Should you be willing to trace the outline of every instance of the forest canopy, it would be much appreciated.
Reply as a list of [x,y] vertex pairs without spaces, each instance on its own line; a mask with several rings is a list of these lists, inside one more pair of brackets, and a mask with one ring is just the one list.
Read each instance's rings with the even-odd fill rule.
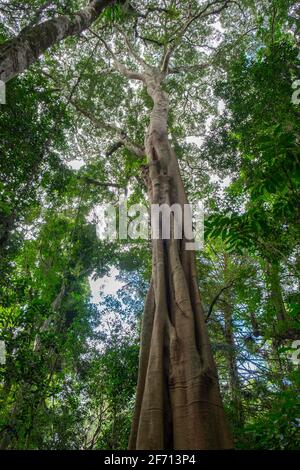
[[[300,305],[299,282],[300,265],[299,234],[300,212],[300,3],[290,0],[49,0],[0,0],[0,449],[34,450],[215,449],[300,450]],[[201,249],[187,250],[188,238],[182,229],[177,240],[175,214],[170,215],[170,236],[165,240],[160,224],[158,238],[119,236],[105,239],[99,235],[106,222],[102,207],[116,208],[116,225],[121,223],[120,205],[126,202],[129,226],[137,228],[139,220],[129,207],[143,206],[147,215],[153,205],[180,206],[201,202],[204,209],[204,242]]]

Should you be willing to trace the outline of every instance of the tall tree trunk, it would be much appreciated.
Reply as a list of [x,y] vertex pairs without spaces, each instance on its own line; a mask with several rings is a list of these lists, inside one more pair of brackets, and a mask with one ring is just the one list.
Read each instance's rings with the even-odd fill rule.
[[106,6],[114,3],[114,0],[92,0],[87,7],[79,11],[71,18],[65,15],[61,15],[41,23],[29,29],[23,29],[16,38],[11,39],[0,45],[0,80],[6,82],[27,69],[48,49],[55,44],[70,36],[79,34],[90,26],[95,21]]
[[[227,289],[224,293],[224,300],[223,305],[225,342],[227,346],[227,352],[226,357],[228,368],[228,376],[229,390],[234,411],[235,421],[239,426],[243,426],[244,422],[244,418],[243,407],[241,397],[240,381],[238,371],[235,340],[234,341],[233,324],[233,301],[231,289]],[[224,282],[226,286],[230,282],[229,267],[229,259],[228,254],[224,251]]]
[[244,424],[244,419],[242,402],[241,397],[240,382],[238,372],[236,356],[236,350],[234,338],[233,334],[232,321],[232,309],[231,305],[226,303],[223,309],[224,313],[225,327],[225,342],[228,347],[227,356],[228,369],[229,383],[229,389],[234,409],[235,418],[238,425],[241,426]]
[[280,283],[279,270],[279,266],[274,262],[272,263],[267,263],[265,271],[268,285],[270,290],[271,298],[276,313],[277,321],[286,321],[287,315],[282,295],[282,291]]
[[2,213],[0,213],[0,249],[1,259],[5,252],[5,251],[9,243],[10,235],[12,231],[15,227],[15,211],[13,211],[13,213],[9,215],[5,215]]
[[[141,347],[136,404],[129,445],[129,449],[224,449],[233,447],[232,441],[227,425],[221,400],[216,369],[211,350],[198,288],[194,251],[186,251],[186,239],[177,240],[172,237],[169,241],[161,238],[152,242],[153,255],[151,284],[146,301],[141,339]],[[145,78],[148,94],[152,97],[154,104],[145,143],[149,167],[149,203],[154,204],[169,204],[177,203],[183,206],[187,201],[176,156],[169,144],[167,129],[168,105],[168,96],[160,86],[164,76],[161,72],[152,70],[147,72]]]

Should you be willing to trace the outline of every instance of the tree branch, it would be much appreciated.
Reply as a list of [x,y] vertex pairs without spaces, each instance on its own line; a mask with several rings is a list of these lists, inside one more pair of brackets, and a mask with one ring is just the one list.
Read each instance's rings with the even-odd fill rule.
[[127,69],[124,64],[121,63],[118,59],[116,55],[104,39],[102,38],[96,33],[90,29],[88,30],[97,37],[99,38],[99,39],[102,43],[113,59],[115,69],[128,78],[131,79],[137,80],[144,81],[144,79],[143,75],[137,72]]
[[80,179],[84,180],[85,183],[92,184],[96,186],[103,187],[123,188],[119,184],[113,183],[111,183],[101,182],[95,179],[90,177],[84,176],[85,177],[80,177]]
[[[177,29],[177,30],[174,34],[174,38],[169,41],[174,44],[168,47],[162,59],[161,64],[161,68],[164,73],[167,72],[170,59],[173,53],[179,44],[184,35],[192,23],[198,19],[217,14],[224,10],[232,0],[215,0],[206,5],[203,9],[193,16],[189,17],[182,27]],[[223,3],[220,7],[211,11],[208,11],[210,7],[211,7],[219,3]]]
[[118,32],[122,35],[125,41],[125,43],[129,52],[133,59],[134,59],[144,68],[149,68],[149,65],[135,52],[133,47],[129,40],[128,36],[127,35],[121,28],[117,27]]
[[192,66],[179,66],[171,68],[169,66],[168,71],[168,73],[171,74],[177,74],[183,72],[192,72],[202,70],[208,67],[209,67],[210,63],[207,62],[207,63],[191,65]]
[[[59,15],[55,17],[37,24],[31,28],[26,28],[17,36],[4,42],[0,46],[0,80],[6,82],[27,69],[44,53],[52,46],[60,42],[68,37],[80,34],[90,26],[100,15],[104,8],[114,3],[115,0],[92,0],[86,7],[74,13],[73,19],[66,15]],[[126,0],[118,0],[123,4]]]
[[24,28],[23,27],[22,33],[30,29],[40,22],[42,15],[47,8],[52,4],[52,0],[47,0],[44,4],[40,6],[40,7],[35,14],[33,18],[28,25]]
[[219,299],[221,295],[223,292],[233,286],[233,280],[232,282],[222,288],[214,298],[209,308],[205,321],[206,322],[208,321],[212,313],[214,307],[216,303]]
[[112,155],[120,148],[124,145],[123,141],[122,140],[118,140],[118,141],[112,144],[112,145],[106,153],[105,155],[106,157],[110,157]]
[[112,124],[103,121],[97,118],[91,113],[87,110],[83,108],[75,101],[71,100],[70,102],[77,110],[91,121],[97,128],[106,130],[111,131],[120,136],[119,142],[123,144],[122,145],[139,158],[145,158],[145,150],[129,140],[125,132],[120,128]]

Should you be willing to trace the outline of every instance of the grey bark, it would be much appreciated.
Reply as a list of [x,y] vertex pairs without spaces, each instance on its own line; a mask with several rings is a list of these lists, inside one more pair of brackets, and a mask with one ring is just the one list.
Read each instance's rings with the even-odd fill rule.
[[243,404],[241,398],[241,390],[239,377],[238,372],[236,352],[236,345],[234,339],[233,328],[232,307],[229,296],[226,297],[229,302],[226,301],[223,308],[225,325],[225,342],[228,347],[227,352],[228,375],[229,383],[229,389],[234,409],[236,422],[241,426],[243,426],[244,422]]
[[[213,358],[197,283],[195,253],[185,249],[186,239],[176,240],[171,234],[171,239],[165,240],[161,238],[152,241],[152,280],[145,306],[143,323],[136,403],[129,445],[129,449],[227,449],[233,447],[221,400],[215,363]],[[156,69],[146,69],[143,78],[147,91],[153,102],[150,123],[145,140],[145,145],[149,171],[149,203],[168,204],[178,203],[183,207],[187,200],[181,177],[177,158],[169,143],[167,123],[169,103],[168,94],[161,88],[165,73]],[[174,220],[171,233],[174,234]]]
[[88,6],[74,14],[73,19],[65,15],[61,15],[41,23],[29,29],[22,30],[18,36],[7,41],[0,45],[0,80],[6,82],[27,69],[48,49],[55,44],[70,36],[79,34],[90,26],[97,19],[104,8],[114,3],[114,0],[93,0]]

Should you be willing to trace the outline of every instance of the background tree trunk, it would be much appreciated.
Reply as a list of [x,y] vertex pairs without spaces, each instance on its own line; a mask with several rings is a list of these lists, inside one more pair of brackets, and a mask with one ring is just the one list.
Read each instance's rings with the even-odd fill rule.
[[[238,426],[243,426],[244,422],[243,404],[241,398],[241,390],[237,362],[236,347],[233,330],[233,298],[231,289],[227,289],[224,293],[223,305],[225,342],[227,347],[227,352],[226,357],[228,368],[228,378],[229,390],[232,402],[236,422]],[[229,261],[228,254],[224,251],[224,279],[225,285],[229,283],[230,279],[229,278],[230,276],[228,268]]]
[[75,13],[72,19],[65,15],[61,15],[41,23],[29,29],[22,30],[18,37],[11,39],[0,45],[0,80],[6,82],[27,69],[49,48],[67,37],[79,34],[90,26],[99,16],[105,7],[115,2],[114,0],[93,0],[87,7]]
[[267,264],[265,271],[267,279],[267,282],[269,286],[271,298],[276,313],[277,321],[285,321],[287,317],[286,311],[282,295],[282,291],[280,283],[279,270],[279,266],[274,262]]

